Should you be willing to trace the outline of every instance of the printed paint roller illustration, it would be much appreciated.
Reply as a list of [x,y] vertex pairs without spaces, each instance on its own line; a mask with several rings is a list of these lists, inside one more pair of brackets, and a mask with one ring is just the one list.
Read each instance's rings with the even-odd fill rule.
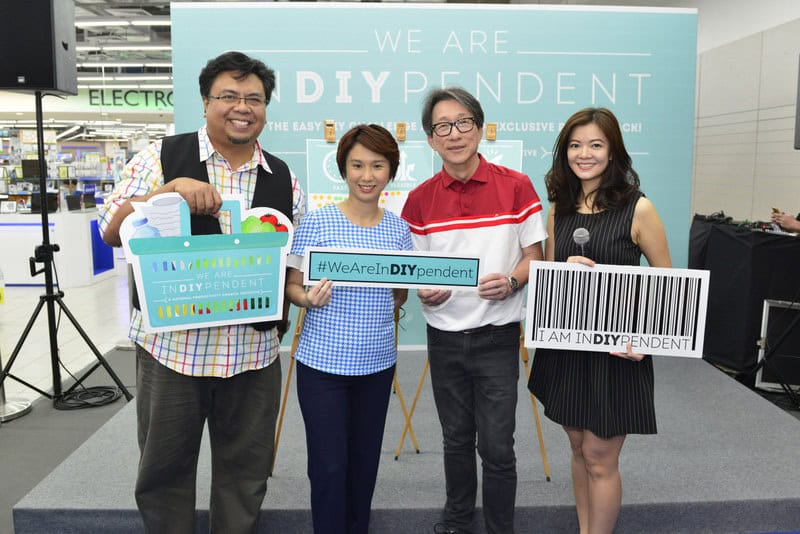
[[125,219],[120,229],[126,259],[132,266],[146,332],[154,332],[267,321],[281,318],[287,254],[290,249],[294,229],[290,220],[283,214],[271,208],[245,209],[242,198],[224,196],[220,217],[223,234],[205,235],[191,235],[191,220],[188,205],[177,193],[167,193],[143,203],[133,202],[134,212]]

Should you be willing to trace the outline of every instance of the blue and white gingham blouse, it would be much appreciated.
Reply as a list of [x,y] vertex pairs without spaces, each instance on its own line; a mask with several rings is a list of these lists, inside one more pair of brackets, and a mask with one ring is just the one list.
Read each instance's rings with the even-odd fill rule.
[[[394,340],[394,309],[392,288],[337,286],[334,281],[331,300],[327,306],[307,309],[305,320],[295,356],[296,360],[310,367],[328,373],[348,376],[374,374],[390,367],[396,362],[396,350]],[[387,250],[412,250],[412,244],[409,230],[405,222],[392,212],[385,210],[381,222],[373,227],[362,227],[351,223],[335,205],[328,205],[319,209],[308,212],[293,236],[290,263],[298,265],[308,246],[360,248]]]

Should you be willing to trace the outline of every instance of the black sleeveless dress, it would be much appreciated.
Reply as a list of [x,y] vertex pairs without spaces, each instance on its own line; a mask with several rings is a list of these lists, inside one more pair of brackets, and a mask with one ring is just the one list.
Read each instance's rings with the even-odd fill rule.
[[[586,429],[605,439],[624,434],[655,434],[657,430],[654,405],[654,382],[652,358],[648,356],[637,362],[603,353],[571,350],[537,349],[534,356],[528,388],[544,406],[546,417],[561,425]],[[636,203],[642,194],[633,195],[627,205],[620,209],[593,214],[576,214],[564,217],[555,216],[555,261],[565,261],[570,255],[584,255],[601,264],[640,265],[641,250],[630,239],[633,215]],[[584,254],[572,238],[574,230],[580,227],[586,228],[590,234],[590,242],[584,245]]]

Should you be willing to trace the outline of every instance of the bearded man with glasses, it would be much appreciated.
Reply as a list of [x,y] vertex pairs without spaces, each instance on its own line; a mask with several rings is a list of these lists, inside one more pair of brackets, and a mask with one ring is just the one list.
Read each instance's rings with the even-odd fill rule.
[[[135,289],[129,337],[135,342],[137,357],[137,418],[140,458],[135,494],[146,533],[194,533],[196,470],[203,429],[207,421],[210,439],[212,478],[209,514],[211,532],[255,533],[273,459],[273,444],[281,391],[280,341],[288,326],[286,319],[289,302],[285,299],[284,320],[157,333],[145,333]],[[177,192],[189,203],[193,235],[221,233],[225,220],[218,218],[223,194],[241,194],[252,207],[266,206],[281,211],[297,225],[305,209],[305,196],[285,162],[263,150],[257,139],[266,123],[266,109],[275,85],[275,73],[263,63],[238,52],[228,52],[209,61],[198,77],[206,124],[196,132],[176,135],[154,142],[133,157],[98,215],[104,242],[120,247],[119,227],[124,219],[133,212],[131,201],[145,201],[162,193]]]
[[428,356],[434,397],[443,434],[446,499],[442,522],[433,526],[436,533],[473,533],[477,483],[476,447],[482,461],[483,513],[488,534],[506,534],[514,532],[514,512],[517,482],[514,437],[519,371],[519,341],[524,295],[520,288],[527,283],[530,261],[543,259],[542,244],[546,234],[540,201],[527,175],[489,162],[477,151],[483,134],[484,113],[476,98],[460,87],[431,90],[423,103],[422,124],[429,144],[443,160],[442,170],[410,192],[401,215],[409,224],[415,249],[480,257],[481,271],[477,290],[421,289],[417,291],[427,323]]

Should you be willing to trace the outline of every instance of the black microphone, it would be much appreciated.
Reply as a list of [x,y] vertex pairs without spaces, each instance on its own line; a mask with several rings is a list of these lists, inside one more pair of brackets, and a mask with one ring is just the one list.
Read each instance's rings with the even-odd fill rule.
[[590,239],[590,234],[588,230],[582,227],[578,227],[573,233],[573,239],[576,244],[580,246],[581,250],[581,255],[585,257],[584,245],[588,243]]

